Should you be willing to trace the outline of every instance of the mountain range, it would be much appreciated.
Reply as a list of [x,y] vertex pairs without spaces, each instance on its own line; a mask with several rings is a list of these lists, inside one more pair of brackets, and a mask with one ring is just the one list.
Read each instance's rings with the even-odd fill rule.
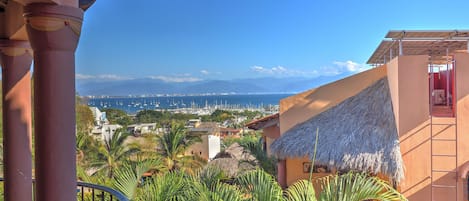
[[217,94],[222,93],[248,94],[257,93],[298,93],[348,76],[346,73],[333,76],[323,76],[314,78],[294,77],[283,78],[273,77],[251,78],[227,80],[207,80],[192,82],[166,82],[161,80],[148,78],[125,80],[77,80],[77,91],[79,95],[86,96],[130,96],[164,94],[202,94],[213,93]]

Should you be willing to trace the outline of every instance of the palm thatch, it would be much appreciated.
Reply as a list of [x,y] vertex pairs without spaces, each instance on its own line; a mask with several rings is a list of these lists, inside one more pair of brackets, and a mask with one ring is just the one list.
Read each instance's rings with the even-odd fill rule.
[[236,177],[239,173],[255,169],[255,167],[245,161],[255,160],[255,157],[249,153],[245,151],[243,147],[237,143],[234,143],[222,152],[221,152],[216,155],[214,160],[210,161],[208,165],[211,166],[215,166],[222,170],[228,177],[232,178]]
[[319,130],[318,144],[316,156],[316,164],[326,165],[344,171],[348,171],[352,170],[366,172],[386,174],[385,175],[397,182],[401,181],[404,177],[403,166],[398,137],[387,78],[385,77],[376,82],[356,95],[345,100],[336,106],[317,115],[306,121],[295,126],[286,132],[271,145],[272,152],[280,158],[308,157],[312,158],[314,152],[315,132],[318,127]]
[[237,160],[255,160],[255,157],[244,149],[245,148],[238,143],[236,142],[232,144],[227,148],[223,151],[219,153],[214,157],[215,159],[220,158],[233,158]]
[[237,160],[238,159],[230,158],[218,158],[209,162],[208,166],[216,167],[222,170],[227,177],[230,178],[234,178],[238,176],[238,174],[249,170],[254,170],[256,166],[254,166],[249,163]]

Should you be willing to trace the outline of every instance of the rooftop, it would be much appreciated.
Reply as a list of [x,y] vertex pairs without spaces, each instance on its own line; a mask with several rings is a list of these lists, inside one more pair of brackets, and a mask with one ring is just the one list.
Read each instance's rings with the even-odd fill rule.
[[278,123],[279,119],[279,113],[275,113],[277,114],[270,115],[256,120],[254,120],[246,124],[246,128],[247,127],[250,129],[258,130],[274,125]]
[[415,30],[411,31],[403,30],[391,30],[386,35],[384,39],[377,48],[367,62],[369,64],[383,64],[395,57],[399,55],[430,55],[433,63],[443,62],[447,61],[445,55],[460,51],[467,51],[469,48],[469,30],[439,30],[423,31]]

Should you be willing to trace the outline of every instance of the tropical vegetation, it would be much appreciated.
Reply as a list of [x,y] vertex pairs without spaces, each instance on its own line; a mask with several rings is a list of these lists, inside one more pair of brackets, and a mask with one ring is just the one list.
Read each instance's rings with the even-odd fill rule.
[[[241,173],[234,177],[229,177],[220,169],[204,162],[196,156],[186,154],[190,146],[201,141],[200,137],[188,133],[182,121],[173,121],[166,112],[157,112],[141,111],[133,120],[129,117],[119,117],[122,113],[112,110],[107,110],[110,121],[117,122],[124,121],[128,123],[156,121],[170,129],[161,134],[142,136],[138,138],[151,142],[144,145],[138,143],[138,140],[123,129],[118,129],[114,135],[105,136],[101,138],[90,135],[86,132],[91,129],[90,123],[82,123],[77,131],[77,176],[82,181],[109,186],[121,192],[131,200],[157,201],[162,200],[198,200],[235,201],[239,200],[248,201],[268,201],[272,200],[285,201],[322,201],[401,200],[407,200],[387,182],[367,174],[351,172],[342,175],[338,174],[312,180],[301,180],[284,189],[276,182],[276,159],[267,155],[258,134],[250,134],[227,143],[237,142],[256,160],[238,162],[254,164],[258,169]],[[204,117],[227,121],[226,117],[238,114],[219,111],[212,116]],[[77,114],[82,116],[76,120],[83,120],[90,119],[90,112],[77,110]],[[85,193],[85,199],[91,198],[89,193]],[[188,115],[183,118],[193,118]]]
[[180,124],[173,124],[168,132],[161,135],[156,136],[158,144],[157,152],[163,159],[166,166],[169,171],[182,170],[186,171],[190,171],[194,169],[202,167],[204,164],[203,160],[199,158],[195,155],[187,155],[185,154],[189,147],[195,144],[195,143],[202,142],[201,138],[198,136],[188,135],[186,131],[184,126]]
[[[172,116],[164,112],[156,113],[145,111],[140,113],[135,120],[118,110],[110,109],[106,110],[110,122],[126,125],[138,122],[157,121],[169,127],[169,131],[156,137],[142,136],[155,143],[150,143],[153,148],[144,148],[133,141],[132,136],[123,129],[118,130],[114,135],[102,138],[98,138],[89,134],[94,122],[91,110],[78,98],[76,112],[77,116],[77,176],[79,180],[108,186],[118,190],[131,200],[158,201],[171,200],[262,201],[272,200],[287,201],[322,201],[403,200],[407,200],[388,183],[376,177],[363,173],[350,172],[342,175],[337,174],[313,180],[300,180],[283,190],[276,180],[276,159],[266,154],[259,140],[259,135],[247,135],[243,138],[225,142],[227,145],[237,141],[248,152],[257,159],[250,161],[239,161],[257,165],[257,169],[243,173],[234,178],[229,178],[222,170],[201,162],[198,158],[185,156],[186,149],[195,143],[200,142],[200,138],[189,136],[181,122],[170,118],[186,119],[195,118],[191,116]],[[225,121],[240,113],[229,113],[222,111],[218,111],[214,114],[203,117],[204,119]],[[91,193],[85,193],[85,200],[91,200]]]

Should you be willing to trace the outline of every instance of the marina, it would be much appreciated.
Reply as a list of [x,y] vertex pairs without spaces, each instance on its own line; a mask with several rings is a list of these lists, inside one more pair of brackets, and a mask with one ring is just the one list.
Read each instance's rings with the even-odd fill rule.
[[208,114],[218,109],[234,111],[244,111],[242,110],[259,111],[268,114],[278,112],[279,100],[289,96],[291,94],[257,94],[255,95],[211,95],[189,96],[166,96],[144,97],[117,97],[95,98],[86,98],[88,105],[92,107],[96,107],[100,109],[110,108],[114,108],[123,110],[130,114],[135,114],[139,111],[144,110],[173,111],[173,112],[203,115]]

